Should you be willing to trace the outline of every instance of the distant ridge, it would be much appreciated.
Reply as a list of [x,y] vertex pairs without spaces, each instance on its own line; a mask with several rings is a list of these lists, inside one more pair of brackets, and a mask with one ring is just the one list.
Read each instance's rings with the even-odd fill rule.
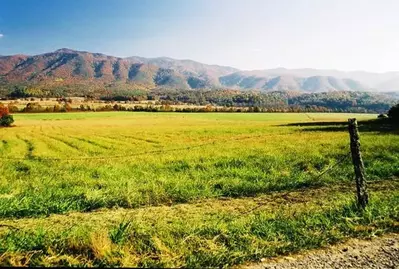
[[280,68],[264,70],[244,71],[231,67],[205,64],[190,60],[178,60],[166,57],[150,58],[135,56],[123,58],[65,48],[62,48],[53,52],[30,56],[24,55],[0,56],[0,78],[3,83],[41,83],[51,81],[61,80],[65,83],[87,81],[106,83],[114,82],[125,83],[138,83],[152,87],[161,87],[181,89],[196,89],[205,88],[212,89],[225,88],[242,90],[279,91],[319,92],[340,91],[399,91],[399,72],[377,73],[358,71],[348,72],[335,70],[301,69],[290,69]]

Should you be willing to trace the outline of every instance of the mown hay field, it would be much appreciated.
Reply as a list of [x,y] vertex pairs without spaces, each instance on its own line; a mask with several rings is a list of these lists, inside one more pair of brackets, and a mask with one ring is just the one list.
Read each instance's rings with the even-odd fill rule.
[[15,114],[15,127],[0,129],[0,265],[51,265],[173,267],[227,266],[321,246],[355,236],[370,236],[399,229],[399,184],[396,179],[399,174],[399,134],[381,130],[361,128],[362,148],[371,195],[371,204],[365,212],[359,212],[354,205],[354,190],[353,169],[349,155],[349,139],[345,124],[348,118],[355,117],[360,120],[375,119],[377,115],[355,114],[205,113],[167,113],[100,112],[95,113]]

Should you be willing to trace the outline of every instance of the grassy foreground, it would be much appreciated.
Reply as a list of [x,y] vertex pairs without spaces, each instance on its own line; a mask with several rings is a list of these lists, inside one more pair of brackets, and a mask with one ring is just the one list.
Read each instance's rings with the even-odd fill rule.
[[[360,214],[353,205],[353,171],[350,160],[343,158],[349,153],[348,136],[345,128],[327,128],[350,117],[375,118],[375,115],[325,114],[171,114],[127,113],[105,113],[33,114],[15,116],[17,126],[10,129],[0,129],[0,171],[0,265],[50,265],[203,267],[208,266],[225,266],[324,245],[352,236],[366,236],[397,230],[399,217],[399,200],[398,183],[394,178],[399,175],[399,138],[398,134],[369,131],[361,133],[362,148],[372,192],[370,208]],[[337,163],[341,163],[319,178],[322,173]]]
[[[0,241],[0,263],[4,266],[14,265],[23,266],[114,266],[137,267],[224,267],[248,261],[258,261],[262,258],[285,254],[318,247],[351,237],[369,237],[388,232],[399,232],[399,191],[374,190],[371,203],[366,212],[359,213],[353,204],[353,194],[343,190],[317,189],[285,194],[264,195],[254,199],[211,200],[198,203],[182,205],[154,207],[130,210],[123,209],[98,211],[91,213],[74,213],[66,215],[54,215],[50,217],[37,219],[3,220]],[[396,182],[388,187],[398,189],[399,184]]]

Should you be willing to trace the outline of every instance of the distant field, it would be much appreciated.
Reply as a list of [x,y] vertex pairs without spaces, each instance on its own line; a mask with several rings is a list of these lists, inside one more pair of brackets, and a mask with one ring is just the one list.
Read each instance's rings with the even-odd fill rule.
[[[396,178],[399,174],[399,135],[370,130],[361,132],[362,151],[372,192],[370,211],[359,213],[353,210],[353,169],[349,157],[349,137],[344,124],[351,116],[360,120],[375,119],[376,115],[367,114],[223,113],[165,113],[97,112],[93,113],[15,114],[15,127],[0,130],[0,265],[174,266],[202,267],[207,266],[225,266],[324,245],[351,236],[367,236],[397,229],[399,217],[399,193]],[[341,163],[320,177],[321,173],[334,166],[337,162]]]

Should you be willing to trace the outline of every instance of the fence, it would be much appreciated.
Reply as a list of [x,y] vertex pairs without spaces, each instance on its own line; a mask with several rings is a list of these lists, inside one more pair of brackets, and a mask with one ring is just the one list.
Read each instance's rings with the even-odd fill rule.
[[[349,126],[348,130],[350,137],[350,151],[337,160],[334,164],[328,167],[312,179],[317,180],[333,169],[337,167],[345,161],[351,156],[354,167],[356,186],[357,200],[359,207],[363,209],[367,206],[368,200],[368,196],[366,184],[365,171],[360,149],[360,140],[357,123],[356,119],[348,119]],[[74,161],[97,160],[106,160],[113,159],[132,158],[152,154],[158,154],[189,150],[200,148],[215,144],[217,142],[224,142],[220,140],[215,140],[213,141],[191,146],[177,148],[146,151],[133,154],[108,156],[90,157],[66,158],[39,157],[30,155],[24,158],[2,157],[2,160],[28,160],[51,161]],[[243,141],[247,139],[252,139],[258,137],[266,137],[263,135],[244,137],[233,139],[239,141]],[[223,141],[231,141],[232,139],[226,139]],[[276,134],[279,135],[287,135],[285,134]],[[277,135],[269,135],[274,137]],[[257,208],[249,210],[252,211]]]

